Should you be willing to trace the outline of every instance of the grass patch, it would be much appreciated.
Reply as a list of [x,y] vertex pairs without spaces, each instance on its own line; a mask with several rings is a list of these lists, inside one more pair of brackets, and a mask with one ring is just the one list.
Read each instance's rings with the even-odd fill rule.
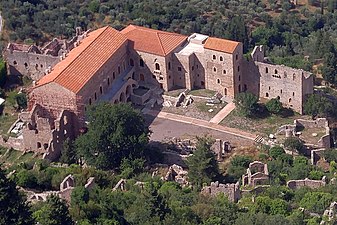
[[178,97],[180,93],[181,93],[187,89],[184,88],[179,88],[181,89],[177,89],[169,91],[164,92],[164,95],[167,95],[173,97]]
[[7,132],[11,126],[17,119],[17,114],[12,114],[14,115],[6,113],[0,116],[0,134],[4,134],[7,133]]
[[295,119],[303,118],[308,119],[304,116],[302,116],[298,114],[286,117],[278,115],[271,115],[261,118],[248,118],[240,115],[238,111],[237,110],[233,110],[220,124],[230,127],[256,133],[262,135],[267,135],[275,133],[280,126],[287,124],[292,124]]
[[216,93],[216,91],[214,91],[206,89],[194,89],[196,90],[191,90],[188,94],[196,96],[207,97],[211,97],[215,95]]

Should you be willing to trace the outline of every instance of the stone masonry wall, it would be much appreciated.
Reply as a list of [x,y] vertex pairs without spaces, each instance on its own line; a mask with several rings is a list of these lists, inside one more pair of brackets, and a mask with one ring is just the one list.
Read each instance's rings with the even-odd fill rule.
[[311,180],[307,178],[303,180],[290,180],[287,182],[287,186],[291,189],[297,189],[302,187],[317,188],[321,187],[326,185],[325,177],[323,177],[322,180]]
[[240,190],[240,186],[238,181],[236,184],[222,184],[217,181],[215,182],[211,182],[211,185],[209,186],[204,187],[201,192],[204,194],[209,194],[213,196],[215,196],[221,193],[226,194],[224,195],[228,196],[228,199],[233,202],[237,202],[240,198],[241,197]]

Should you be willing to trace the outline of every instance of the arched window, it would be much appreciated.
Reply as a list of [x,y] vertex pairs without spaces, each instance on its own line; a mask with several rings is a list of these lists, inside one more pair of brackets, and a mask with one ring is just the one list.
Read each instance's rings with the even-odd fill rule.
[[225,88],[224,93],[225,91],[225,96],[227,96],[227,88]]
[[293,96],[295,96],[295,92],[293,92]]
[[226,74],[226,70],[223,70],[223,74]]
[[130,59],[130,66],[134,66],[134,62],[133,59]]
[[155,70],[160,70],[160,66],[159,63],[155,63]]
[[217,79],[217,83],[220,84],[220,79]]
[[121,72],[121,69],[119,65],[118,67],[118,74],[122,73]]
[[95,91],[94,95],[94,99],[97,100],[97,93]]
[[296,76],[294,72],[293,74],[293,80],[297,79],[296,78]]
[[213,71],[216,72],[217,71],[216,67],[213,67]]
[[100,87],[100,94],[104,93],[103,92],[103,89],[101,85]]
[[220,61],[223,61],[223,57],[221,55],[220,57]]
[[115,72],[113,72],[113,81],[115,78]]
[[269,93],[266,93],[265,96],[266,97],[268,98],[269,97]]
[[17,65],[17,61],[14,61],[13,64],[16,65]]
[[141,60],[139,62],[141,67],[144,67],[144,63],[143,59],[139,59]]
[[266,73],[268,73],[268,67],[266,67],[265,70]]
[[28,66],[28,65],[25,61],[24,65],[27,70]]
[[216,58],[216,55],[213,55],[213,60],[217,59]]
[[89,105],[93,104],[92,103],[92,99],[90,97],[89,99]]
[[292,99],[290,97],[288,101],[290,102],[288,103],[291,103]]
[[271,89],[270,85],[268,89],[270,90]]
[[172,63],[168,62],[168,70],[171,70],[171,64]]
[[277,74],[278,74],[278,71],[275,69],[274,73]]
[[282,88],[280,91],[281,95],[283,91],[282,92]]
[[241,85],[238,85],[238,91],[241,92]]
[[241,80],[241,76],[239,76],[239,82]]
[[240,66],[238,66],[238,72],[240,72]]

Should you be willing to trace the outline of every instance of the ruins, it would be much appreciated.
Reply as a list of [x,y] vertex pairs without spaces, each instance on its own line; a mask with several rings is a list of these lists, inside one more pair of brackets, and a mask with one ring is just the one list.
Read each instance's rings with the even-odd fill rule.
[[237,202],[241,197],[240,186],[239,182],[238,182],[234,184],[222,184],[217,181],[215,182],[211,182],[210,186],[204,186],[201,192],[203,194],[208,194],[214,196],[218,195],[218,194],[222,193],[226,196],[227,196],[229,200],[233,202]]
[[[71,194],[73,190],[75,187],[75,182],[74,178],[71,174],[64,178],[60,185],[60,190],[58,191],[46,191],[41,193],[37,193],[33,191],[20,188],[22,191],[26,193],[27,197],[27,201],[35,203],[35,202],[42,201],[46,201],[48,196],[53,195],[57,195],[62,199],[63,199],[68,203],[70,203],[71,199]],[[90,177],[84,187],[89,190],[91,189],[95,186],[94,177]]]
[[318,188],[326,185],[327,181],[325,176],[322,176],[324,177],[320,180],[312,180],[307,178],[303,180],[289,180],[287,183],[287,187],[289,187],[291,189],[298,189],[304,187],[314,188]]
[[259,161],[255,161],[251,163],[250,163],[248,168],[246,174],[242,175],[242,186],[244,186],[248,185],[254,187],[258,185],[262,185],[269,184],[269,175],[268,168],[267,164],[265,164]]
[[[92,31],[82,32],[77,28],[76,37],[68,41],[54,40],[42,48],[36,46],[24,47],[14,44],[9,44],[4,56],[11,74],[17,73],[30,76],[37,81],[29,94],[29,102],[27,111],[23,112],[20,117],[24,124],[21,140],[23,146],[19,149],[43,153],[45,158],[53,160],[59,156],[63,141],[68,138],[73,139],[86,129],[86,121],[85,112],[89,106],[101,101],[107,101],[114,103],[133,101],[137,104],[144,104],[149,107],[165,103],[160,96],[163,91],[167,91],[180,87],[191,90],[201,88],[213,90],[225,98],[232,99],[242,92],[250,92],[262,98],[279,98],[284,105],[302,114],[303,103],[307,94],[313,93],[313,75],[308,72],[280,65],[272,65],[265,59],[263,46],[256,46],[248,59],[243,56],[243,43],[197,34],[187,36],[133,25],[129,25],[120,32],[108,26]],[[188,105],[193,99],[184,100],[176,104]]]

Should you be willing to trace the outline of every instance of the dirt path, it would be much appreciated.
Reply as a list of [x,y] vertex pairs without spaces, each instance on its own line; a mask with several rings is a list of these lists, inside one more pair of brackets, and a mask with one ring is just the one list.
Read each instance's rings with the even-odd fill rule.
[[159,112],[154,110],[146,109],[147,110],[143,110],[143,113],[156,117],[170,120],[193,125],[210,129],[229,134],[254,141],[256,139],[257,135],[243,131],[233,128],[227,127],[207,121],[193,118],[175,114],[164,112]]
[[231,102],[228,104],[211,119],[210,122],[211,123],[219,124],[222,120],[230,114],[235,108],[235,104],[232,102]]

